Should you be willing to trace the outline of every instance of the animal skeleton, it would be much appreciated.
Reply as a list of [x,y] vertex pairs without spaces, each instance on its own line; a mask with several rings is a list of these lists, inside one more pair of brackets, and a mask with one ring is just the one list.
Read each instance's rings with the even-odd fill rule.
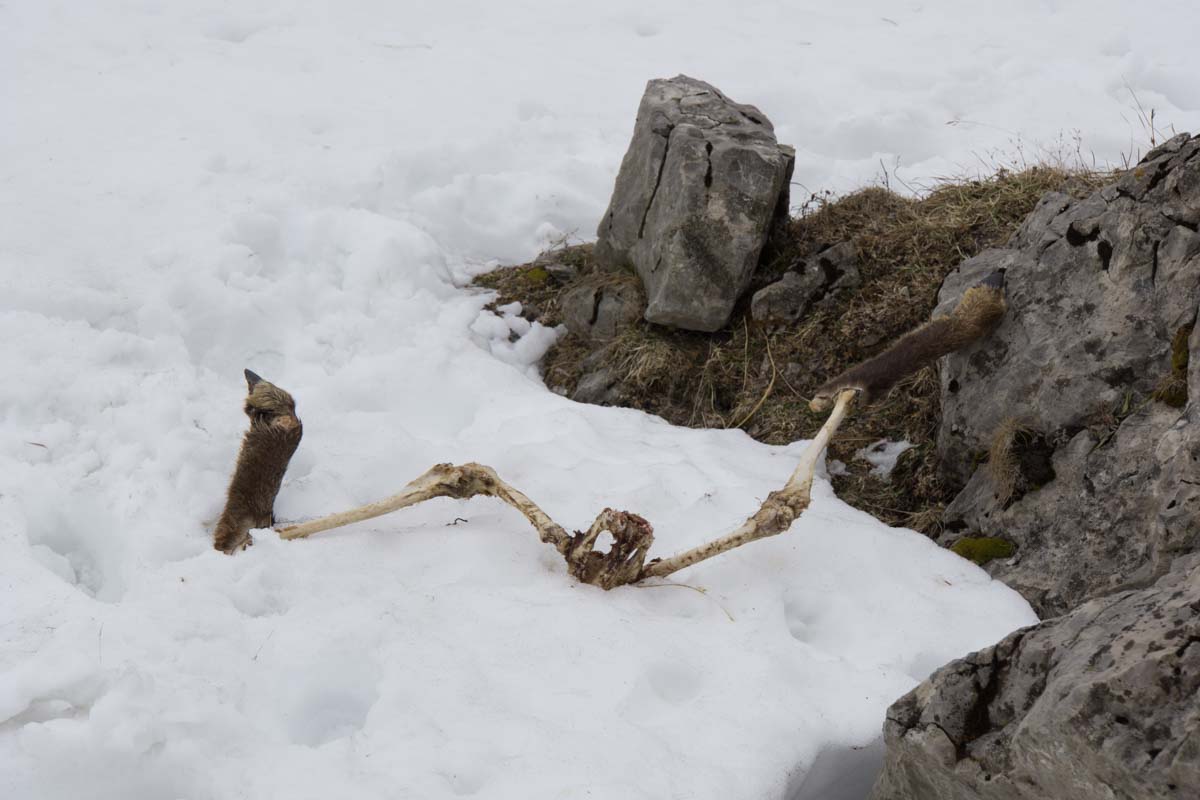
[[[283,539],[297,539],[386,514],[437,497],[469,498],[479,495],[495,497],[519,510],[537,531],[541,541],[554,546],[566,561],[569,573],[579,581],[608,589],[655,577],[660,578],[750,542],[786,531],[811,503],[811,489],[817,462],[860,393],[864,403],[888,390],[898,379],[943,355],[979,340],[998,325],[1005,311],[1002,273],[997,273],[967,291],[953,314],[935,319],[897,341],[885,351],[821,386],[809,406],[818,411],[833,406],[830,416],[803,453],[793,474],[782,488],[769,494],[758,510],[733,532],[670,558],[646,560],[653,542],[652,524],[636,514],[605,508],[586,531],[569,534],[526,495],[502,480],[492,467],[475,463],[435,465],[392,497],[354,509],[277,530]],[[276,392],[287,401],[282,417],[293,420],[298,443],[299,425],[290,396],[247,372],[251,392]],[[263,462],[262,454],[254,451],[256,439],[247,435],[238,464]],[[614,541],[607,553],[594,549],[599,537],[607,531]],[[264,475],[284,472],[291,450],[287,451],[277,469],[261,470]],[[280,487],[277,481],[267,487],[271,501]],[[236,494],[231,486],[230,504]],[[256,410],[249,403],[247,413]]]
[[[653,541],[653,528],[644,518],[629,512],[604,508],[587,531],[569,534],[525,495],[501,479],[491,467],[475,463],[459,465],[438,464],[408,484],[398,495],[345,512],[277,530],[283,539],[297,539],[385,514],[437,497],[469,498],[477,495],[494,496],[519,510],[536,529],[542,542],[553,545],[566,560],[569,573],[579,581],[609,589],[649,578],[665,576],[749,542],[786,531],[810,503],[812,483],[817,462],[851,406],[857,392],[850,390],[840,394],[828,419],[802,455],[798,466],[783,488],[768,495],[760,508],[732,533],[669,558],[645,561]],[[593,549],[602,532],[608,532],[615,540],[606,554]]]

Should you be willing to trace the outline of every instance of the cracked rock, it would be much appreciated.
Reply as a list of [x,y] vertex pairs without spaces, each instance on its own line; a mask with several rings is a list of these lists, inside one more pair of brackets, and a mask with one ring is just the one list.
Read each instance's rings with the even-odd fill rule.
[[768,327],[779,327],[792,324],[799,320],[810,305],[825,290],[825,277],[820,271],[809,266],[801,265],[801,269],[787,272],[780,280],[765,287],[754,294],[751,304],[751,316],[755,321]]
[[796,323],[810,307],[844,289],[853,289],[861,285],[856,244],[850,240],[819,251],[795,265],[778,280],[755,293],[751,302],[751,317],[768,328],[782,327]]
[[709,84],[682,75],[669,80],[650,80],[641,102],[630,147],[624,157],[610,204],[599,226],[595,257],[603,269],[636,271],[648,297],[645,320],[691,330],[714,331],[725,325],[737,300],[746,289],[776,215],[787,213],[788,183],[794,163],[794,150],[777,143],[771,123],[757,108],[733,102]]
[[845,289],[857,288],[862,284],[859,268],[857,245],[854,241],[846,241],[821,250],[809,260],[814,261],[824,275],[830,293]]
[[607,341],[638,320],[645,306],[641,290],[634,279],[609,278],[597,281],[587,280],[569,289],[562,297],[560,303],[565,324],[570,332],[588,341]]
[[889,709],[883,730],[887,752],[884,770],[869,797],[873,800],[1092,800],[1096,798],[1200,798],[1200,554],[1177,559],[1168,573],[1151,587],[1088,602],[1067,615],[1013,633],[998,644],[946,665]]
[[[951,485],[966,486],[946,511],[943,545],[960,536],[1003,537],[1016,545],[1016,558],[989,562],[986,570],[1021,592],[1042,617],[1061,614],[1089,599],[1153,583],[1177,556],[1200,550],[1200,326],[1194,326],[1200,304],[1200,234],[1190,220],[1200,219],[1200,137],[1179,136],[1169,141],[1113,183],[1082,200],[1058,192],[1046,195],[1007,245],[964,262],[943,285],[936,313],[948,313],[966,288],[997,269],[1004,269],[1008,313],[993,334],[943,360],[939,454],[942,470]],[[1009,476],[1019,491],[1009,494],[987,462],[995,435],[1013,418],[1029,430],[1014,445]],[[1173,378],[1184,396],[1173,404],[1155,398],[1157,389]],[[1185,361],[1178,374],[1172,362]]]
[[605,367],[601,367],[582,377],[571,395],[571,399],[577,402],[589,403],[599,405],[615,405],[619,403],[621,396],[621,388],[617,378],[611,369]]

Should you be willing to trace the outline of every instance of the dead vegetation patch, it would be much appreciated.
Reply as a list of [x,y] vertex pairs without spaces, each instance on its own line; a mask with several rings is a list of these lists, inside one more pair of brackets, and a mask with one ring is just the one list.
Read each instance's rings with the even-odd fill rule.
[[565,289],[574,283],[578,276],[590,271],[592,244],[584,244],[571,247],[559,247],[544,254],[529,264],[500,268],[476,277],[472,285],[494,290],[498,296],[486,307],[491,310],[515,302],[522,303],[522,315],[531,320],[537,320],[550,327],[563,322],[558,301]]
[[1011,417],[1002,422],[994,432],[988,454],[986,468],[998,501],[1002,507],[1006,508],[1031,491],[1035,491],[1053,480],[1055,475],[1051,458],[1057,445],[1030,424],[1017,418]]
[[[882,350],[888,343],[929,319],[943,278],[962,261],[989,247],[1004,245],[1046,191],[1059,190],[1083,196],[1104,183],[1105,176],[1038,166],[1021,172],[1002,171],[989,179],[948,181],[922,198],[907,198],[875,186],[838,199],[816,198],[774,238],[751,286],[724,328],[712,334],[677,331],[639,322],[601,348],[566,335],[547,355],[542,370],[548,387],[570,396],[582,377],[599,369],[610,370],[614,381],[613,402],[657,414],[672,423],[696,427],[740,427],[757,440],[777,445],[811,437],[825,419],[806,406],[814,389],[830,377]],[[839,497],[885,521],[932,533],[940,526],[941,512],[957,487],[945,486],[937,471],[935,441],[940,415],[940,386],[936,368],[926,368],[900,384],[887,396],[848,419],[830,448],[830,458],[846,463],[846,472],[833,478]],[[749,317],[750,296],[799,262],[835,244],[853,241],[862,278],[862,287],[833,296],[811,308],[797,324],[785,330],[765,331]],[[589,245],[543,253],[533,264],[497,270],[475,281],[500,293],[497,303],[519,300],[546,324],[558,323],[556,299],[567,287],[536,271],[555,261],[572,265],[580,279],[594,270]],[[880,440],[902,440],[913,444],[886,478],[871,474],[871,465],[853,460],[855,452]]]

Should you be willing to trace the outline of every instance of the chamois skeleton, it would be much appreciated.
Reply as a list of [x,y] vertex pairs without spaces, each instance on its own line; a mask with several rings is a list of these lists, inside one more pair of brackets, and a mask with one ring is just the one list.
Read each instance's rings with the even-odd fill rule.
[[[533,526],[543,542],[553,545],[566,561],[569,573],[580,581],[606,589],[668,575],[749,542],[784,532],[808,508],[816,465],[839,426],[856,401],[864,404],[887,393],[898,381],[936,359],[982,338],[997,326],[1005,313],[1002,272],[995,273],[977,286],[968,289],[952,315],[937,317],[899,339],[886,350],[823,384],[815,394],[809,406],[817,412],[833,407],[827,420],[809,444],[790,478],[782,488],[770,493],[759,509],[732,533],[668,558],[646,560],[653,541],[653,526],[643,518],[630,512],[605,508],[586,531],[569,534],[526,495],[502,480],[491,467],[475,463],[435,465],[393,496],[361,507],[277,530],[283,539],[297,539],[386,514],[437,497],[469,498],[479,495],[496,497],[520,511]],[[249,529],[274,525],[272,506],[290,457],[299,443],[302,430],[291,395],[247,370],[249,394],[244,408],[252,423],[244,439],[225,507],[214,536],[214,547],[232,554],[250,544]],[[608,531],[614,542],[606,554],[594,549],[598,537]]]

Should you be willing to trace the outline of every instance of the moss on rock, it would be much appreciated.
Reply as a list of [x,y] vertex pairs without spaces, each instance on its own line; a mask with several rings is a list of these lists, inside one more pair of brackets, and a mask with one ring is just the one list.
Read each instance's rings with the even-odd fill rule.
[[1016,551],[1015,545],[1007,540],[996,537],[965,537],[955,542],[950,548],[956,554],[981,566],[994,559],[1011,557]]

